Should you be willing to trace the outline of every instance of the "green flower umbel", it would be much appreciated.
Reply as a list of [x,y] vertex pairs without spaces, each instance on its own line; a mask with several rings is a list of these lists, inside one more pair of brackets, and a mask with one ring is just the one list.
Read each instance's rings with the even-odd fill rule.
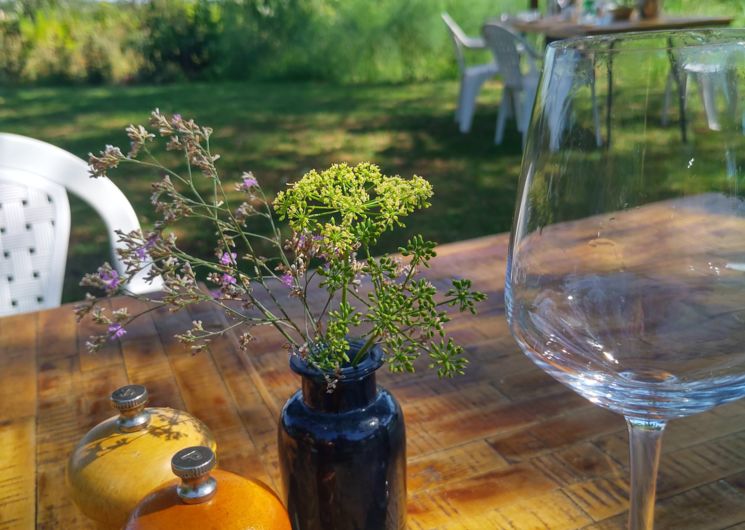
[[319,173],[314,170],[307,173],[298,182],[289,185],[287,190],[279,193],[274,202],[274,207],[281,220],[287,219],[292,229],[298,233],[307,233],[319,236],[324,243],[324,252],[330,255],[349,255],[363,245],[372,245],[382,233],[397,226],[403,226],[402,218],[418,210],[429,206],[428,200],[433,194],[431,184],[423,178],[414,175],[411,179],[383,175],[375,164],[361,163],[354,167],[344,164],[337,164]]

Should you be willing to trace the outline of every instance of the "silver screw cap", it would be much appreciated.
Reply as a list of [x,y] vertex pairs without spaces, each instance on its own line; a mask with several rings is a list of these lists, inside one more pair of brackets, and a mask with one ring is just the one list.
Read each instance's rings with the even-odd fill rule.
[[215,454],[209,447],[203,446],[191,446],[183,449],[177,452],[172,458],[171,464],[173,473],[180,478],[186,480],[196,479],[208,474],[216,465],[216,458]]
[[126,385],[115,390],[111,395],[111,401],[115,408],[119,411],[120,415],[117,419],[117,426],[121,432],[135,432],[146,428],[150,422],[150,414],[145,407],[148,401],[148,393],[145,387],[141,385]]
[[217,482],[208,474],[216,465],[216,455],[208,446],[192,446],[180,450],[172,457],[171,464],[172,470],[175,475],[182,479],[182,483],[177,486],[177,492],[182,501],[187,504],[196,504],[208,501],[216,494]]
[[142,407],[148,403],[148,393],[146,388],[141,385],[126,385],[115,390],[111,395],[111,400],[115,408],[122,412],[123,412]]

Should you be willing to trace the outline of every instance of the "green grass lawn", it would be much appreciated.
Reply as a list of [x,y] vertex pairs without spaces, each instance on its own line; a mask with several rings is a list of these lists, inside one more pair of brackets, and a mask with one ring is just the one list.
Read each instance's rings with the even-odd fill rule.
[[[456,81],[405,85],[363,86],[342,87],[316,83],[221,83],[156,86],[88,88],[37,88],[0,91],[0,129],[48,141],[84,158],[110,144],[126,147],[129,143],[122,129],[130,123],[146,123],[150,109],[158,107],[165,112],[177,112],[214,128],[213,150],[223,155],[219,164],[224,179],[238,179],[242,171],[250,169],[271,193],[313,168],[324,168],[337,160],[352,163],[368,160],[379,164],[386,173],[406,175],[418,174],[431,180],[436,194],[430,209],[410,218],[406,229],[381,243],[381,250],[394,249],[413,233],[422,233],[425,237],[443,243],[509,230],[521,158],[520,139],[512,124],[503,146],[494,146],[493,137],[500,86],[495,82],[485,86],[471,134],[460,135],[453,119],[457,85]],[[76,285],[83,273],[94,269],[109,253],[104,229],[91,210],[78,200],[71,199],[73,221],[64,297],[65,302],[81,298],[83,291]],[[159,175],[130,171],[114,174],[114,179],[132,203],[146,227],[154,219],[149,201],[150,183]],[[186,248],[210,256],[214,238],[207,228],[196,226],[179,235]]]

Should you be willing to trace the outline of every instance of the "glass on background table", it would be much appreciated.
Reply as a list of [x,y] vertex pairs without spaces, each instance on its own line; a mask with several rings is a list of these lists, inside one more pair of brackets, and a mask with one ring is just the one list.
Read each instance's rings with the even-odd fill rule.
[[[631,457],[631,501],[629,529],[652,529],[656,481],[662,433],[669,420],[699,413],[745,396],[745,114],[745,30],[702,30],[643,33],[577,39],[553,43],[548,50],[524,158],[507,271],[506,301],[511,330],[523,350],[540,368],[594,403],[624,415],[629,426]],[[653,203],[667,205],[652,215],[638,215]]]

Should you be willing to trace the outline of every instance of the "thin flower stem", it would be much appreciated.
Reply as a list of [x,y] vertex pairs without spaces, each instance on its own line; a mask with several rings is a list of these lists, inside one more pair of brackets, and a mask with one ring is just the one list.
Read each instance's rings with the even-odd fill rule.
[[[338,164],[320,173],[311,173],[276,196],[274,208],[263,190],[251,176],[236,190],[248,192],[237,211],[230,206],[237,196],[227,192],[217,170],[218,156],[211,155],[211,130],[176,116],[169,118],[155,110],[151,122],[167,140],[167,147],[181,152],[185,169],[179,161],[178,173],[165,167],[143,143],[153,135],[133,126],[127,131],[146,160],[124,160],[161,171],[162,180],[154,186],[152,199],[159,217],[152,233],[157,238],[150,251],[158,256],[147,264],[151,275],[160,274],[164,280],[164,297],[147,310],[168,306],[173,312],[197,303],[209,302],[220,308],[230,320],[222,330],[196,322],[181,339],[199,349],[210,338],[244,326],[272,325],[295,349],[316,343],[324,347],[309,352],[309,363],[331,374],[346,360],[356,366],[378,342],[384,346],[394,369],[412,370],[413,360],[424,352],[429,353],[441,376],[457,374],[464,361],[456,358],[463,351],[451,342],[435,343],[435,333],[444,339],[442,306],[460,305],[460,309],[473,309],[472,297],[476,301],[484,296],[464,291],[470,286],[462,283],[437,303],[437,289],[416,279],[421,266],[427,266],[431,251],[431,243],[420,249],[421,237],[409,245],[412,258],[403,264],[388,257],[373,259],[369,247],[385,232],[403,224],[400,219],[427,205],[432,187],[421,178],[386,177],[373,164],[363,163],[354,168]],[[198,258],[179,248],[169,230],[185,219],[209,224],[216,233],[216,258]],[[122,257],[127,266],[120,279],[125,282],[144,267],[137,258],[151,248],[150,237],[125,235]],[[280,281],[288,284],[302,305],[303,317],[290,318],[290,307],[276,288]],[[118,165],[120,150],[108,147],[100,159],[91,156],[97,170]],[[112,336],[122,335],[118,322],[134,320],[123,313],[114,314],[115,322],[96,307],[94,317],[99,324],[117,324]],[[317,303],[308,300],[318,274],[328,294],[319,314]],[[110,286],[106,266],[86,278],[90,286]],[[344,339],[354,330],[362,339],[362,347],[350,358]],[[203,275],[220,286],[220,294],[208,296],[196,281]],[[275,221],[275,209],[280,218],[288,221],[291,231],[287,239]],[[328,271],[308,268],[316,256],[329,264]],[[90,343],[92,348],[100,347],[106,335],[99,335]],[[265,258],[255,252],[266,247],[274,257]],[[302,241],[303,237],[322,237],[322,242]],[[365,278],[364,292],[358,289],[361,277]],[[357,261],[355,253],[366,256],[366,262]],[[96,305],[82,307],[81,315]],[[367,331],[356,330],[361,323]],[[367,276],[372,286],[368,292]]]
[[[217,177],[213,181],[213,186],[215,197],[215,202],[217,202],[217,192],[218,186],[222,196],[226,211],[236,228],[240,225],[234,216],[229,204],[228,199],[221,182]],[[292,325],[301,337],[305,336],[297,325],[290,318],[282,304],[278,301],[272,290],[267,288],[269,295],[282,314]],[[236,230],[251,254],[255,256],[255,252],[248,238],[246,233],[241,230]],[[280,255],[286,263],[286,257],[278,239],[277,245],[281,250]],[[276,274],[264,264],[265,269],[276,278]],[[206,155],[211,158],[211,154],[209,151],[209,145],[208,143]],[[260,282],[264,285],[263,278]],[[215,218],[217,223],[217,214]]]
[[363,360],[365,355],[370,348],[376,343],[380,335],[378,334],[371,334],[367,340],[354,357],[352,361],[352,366],[356,366]]
[[[274,324],[276,329],[289,341],[293,344],[297,345],[295,341],[276,323],[280,321],[274,314],[247,291],[247,295],[252,303]],[[224,232],[217,212],[219,211],[218,201],[217,184],[219,180],[216,176],[213,180],[213,199],[215,206],[212,219],[216,226],[225,248],[230,248]],[[189,177],[189,186],[194,194],[202,204],[208,204],[199,193],[194,185],[192,172],[188,154],[185,151],[185,155]],[[302,333],[292,321],[287,314],[282,306],[276,300],[273,295],[271,295],[277,305],[288,323],[292,325],[301,337]],[[199,260],[204,265],[219,271],[221,270],[205,260]],[[234,222],[236,222],[229,207],[226,200],[226,209]],[[250,244],[244,234],[243,238],[253,253]],[[207,149],[204,154],[211,160],[211,155]],[[226,196],[220,184],[220,190],[224,198]],[[220,305],[227,307],[223,304]]]
[[318,318],[319,322],[322,322],[334,297],[334,293],[330,292],[325,304]]
[[[216,271],[221,272],[222,270],[213,263],[188,254],[174,246],[174,252],[181,260],[198,264]],[[285,319],[279,319],[274,314],[249,292],[246,290],[246,295],[254,306],[256,306],[265,317],[272,322],[279,322],[285,320],[291,324],[293,324],[290,318],[285,314]],[[240,316],[241,314],[228,307],[223,304],[219,304],[226,310],[228,310],[235,314]],[[293,343],[296,342],[285,335],[284,330],[277,328],[289,340]],[[297,331],[296,325],[295,330]]]
[[169,175],[177,179],[187,185],[187,181],[177,173],[167,168],[160,163],[151,153],[147,148],[148,147],[143,146],[143,150],[155,161],[153,163],[140,160],[127,158],[122,161],[136,164],[148,167],[152,167],[165,172]]
[[[281,243],[282,237],[280,232],[274,223],[274,219],[269,208],[269,203],[266,199],[266,196],[263,189],[259,188],[259,193],[261,193],[261,199],[267,210],[267,217],[278,243],[277,245],[280,249],[279,256],[285,266],[289,268],[290,267],[290,263],[284,251],[284,248]],[[308,302],[307,298],[303,297],[302,301],[305,318],[310,320],[312,328],[315,329],[318,327],[318,322],[314,319],[313,314],[308,306]],[[310,335],[306,334],[306,339],[310,341]],[[278,301],[274,300],[276,304],[280,305]],[[270,290],[270,296],[274,297]],[[308,326],[306,322],[306,331]]]

